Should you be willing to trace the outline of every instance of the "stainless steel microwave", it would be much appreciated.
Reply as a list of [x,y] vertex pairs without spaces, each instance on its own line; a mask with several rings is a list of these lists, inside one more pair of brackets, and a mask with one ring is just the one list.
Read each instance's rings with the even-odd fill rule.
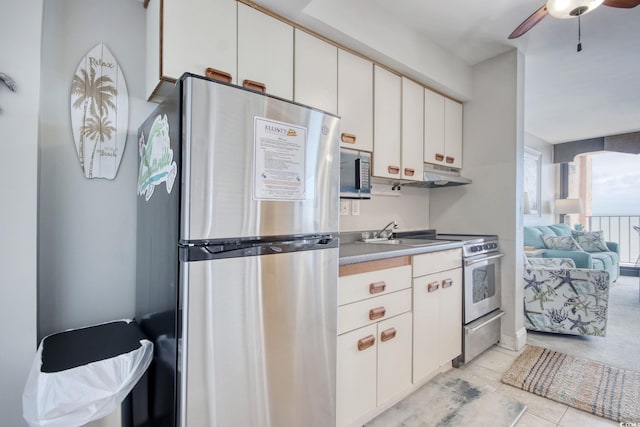
[[371,168],[371,155],[369,152],[357,151],[346,149],[340,149],[340,198],[355,199],[371,199],[371,178],[370,174]]

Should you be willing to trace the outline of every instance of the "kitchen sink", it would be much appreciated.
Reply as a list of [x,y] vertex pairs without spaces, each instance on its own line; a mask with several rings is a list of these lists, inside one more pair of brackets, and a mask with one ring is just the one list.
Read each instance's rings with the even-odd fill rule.
[[446,243],[446,241],[439,240],[425,239],[401,238],[396,239],[378,238],[372,239],[363,239],[362,242],[372,244],[400,245],[403,246],[424,246],[440,244]]

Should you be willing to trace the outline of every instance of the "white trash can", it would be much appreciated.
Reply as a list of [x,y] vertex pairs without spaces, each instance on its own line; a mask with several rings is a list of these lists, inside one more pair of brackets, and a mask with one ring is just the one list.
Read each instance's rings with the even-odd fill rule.
[[[65,331],[47,336],[40,342],[23,394],[23,416],[31,427],[78,427],[107,416],[118,409],[147,369],[153,358],[153,346],[133,320],[120,320],[84,328]],[[130,425],[130,401],[121,408],[123,425]]]

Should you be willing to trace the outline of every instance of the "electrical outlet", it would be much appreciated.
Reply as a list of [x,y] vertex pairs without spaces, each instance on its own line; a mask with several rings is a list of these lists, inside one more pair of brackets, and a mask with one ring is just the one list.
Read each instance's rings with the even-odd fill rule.
[[356,215],[360,215],[360,200],[356,199],[352,200],[351,201],[351,215],[358,216]]
[[350,215],[350,200],[346,199],[340,199],[340,214],[341,216],[345,216]]

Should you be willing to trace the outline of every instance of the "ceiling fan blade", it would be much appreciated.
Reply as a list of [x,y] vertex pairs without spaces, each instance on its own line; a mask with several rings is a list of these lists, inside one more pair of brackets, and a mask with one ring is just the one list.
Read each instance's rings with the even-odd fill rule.
[[[508,38],[513,39],[521,36],[524,34],[537,24],[545,17],[549,14],[547,10],[546,4],[537,10],[516,28],[511,34]],[[622,2],[624,0],[611,0],[614,1],[618,1]]]
[[640,5],[640,0],[605,0],[603,4],[610,7],[621,8],[633,8],[639,5]]

